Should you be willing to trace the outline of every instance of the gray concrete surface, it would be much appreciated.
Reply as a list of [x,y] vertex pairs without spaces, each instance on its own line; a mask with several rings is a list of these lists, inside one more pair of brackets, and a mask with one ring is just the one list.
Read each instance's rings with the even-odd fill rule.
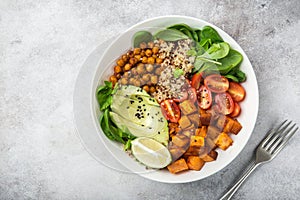
[[[298,0],[286,1],[259,0],[255,1],[185,1],[149,1],[131,0],[121,1],[65,0],[19,1],[1,0],[0,5],[0,199],[217,199],[233,182],[251,159],[253,150],[269,128],[284,118],[292,119],[300,124],[300,11],[300,4]],[[148,18],[168,14],[187,15],[203,19],[222,28],[240,44],[247,54],[256,72],[260,93],[260,108],[254,132],[247,146],[231,164],[218,173],[203,180],[186,184],[163,184],[144,179],[136,175],[117,172],[101,165],[87,153],[74,133],[75,127],[73,122],[72,103],[74,84],[81,65],[96,46],[113,35],[123,31],[135,23]],[[233,199],[299,199],[300,195],[300,135],[299,132],[274,161],[259,168],[242,187]]]

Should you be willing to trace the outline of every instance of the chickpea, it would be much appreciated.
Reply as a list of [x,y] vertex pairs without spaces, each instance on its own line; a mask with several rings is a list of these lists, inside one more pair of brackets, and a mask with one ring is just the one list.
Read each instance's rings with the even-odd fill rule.
[[120,73],[116,73],[118,74],[115,74],[117,79],[119,80],[122,76]]
[[145,56],[143,57],[142,58],[142,63],[146,64],[148,62],[148,58]]
[[123,54],[125,55],[122,55],[122,60],[126,63],[128,60],[129,59],[127,54]]
[[156,57],[156,62],[157,64],[161,64],[163,61],[163,59],[162,59],[158,57],[157,59]]
[[135,67],[131,69],[131,73],[134,75],[135,75],[139,74],[137,73],[137,69]]
[[147,72],[152,72],[154,68],[155,67],[151,64],[147,64],[146,68]]
[[134,56],[133,51],[128,51],[127,54],[128,58],[132,58]]
[[152,42],[148,42],[148,48],[153,48],[154,46],[154,42],[150,41]]
[[156,46],[155,45],[152,49],[153,54],[157,54],[159,50],[160,49]]
[[152,93],[156,92],[156,88],[153,86],[151,86],[150,89],[150,93]]
[[149,74],[143,74],[142,79],[142,80],[146,82],[150,80],[151,75]]
[[109,79],[111,83],[112,81],[113,85],[115,85],[117,81],[117,77],[115,75],[111,75]]
[[147,92],[151,91],[150,90],[149,86],[148,85],[144,85],[142,89],[146,91]]
[[129,84],[134,84],[134,83],[136,79],[134,78],[130,78],[129,80]]
[[136,55],[140,54],[141,50],[141,48],[134,48],[133,53],[135,55]]
[[117,65],[114,67],[114,73],[118,73],[122,72],[122,70],[121,66]]
[[136,78],[133,84],[138,87],[141,85],[141,82],[137,79]]
[[118,65],[122,67],[125,65],[125,61],[124,63],[123,59],[119,59],[117,62],[117,66]]
[[154,75],[155,76],[151,76],[151,83],[153,84],[157,84],[158,80],[158,77]]
[[144,49],[140,51],[142,52],[140,53],[141,57],[144,57],[145,55],[145,50]]
[[151,57],[150,56],[147,60],[147,63],[150,64],[154,64],[155,62],[155,58]]
[[141,55],[135,55],[134,58],[138,61],[140,61],[141,57]]
[[127,63],[124,67],[124,71],[129,71],[131,69],[132,65],[132,64]]
[[140,63],[137,67],[137,73],[140,74],[141,74],[145,71],[144,64]]
[[122,85],[124,85],[128,84],[128,79],[123,77],[124,78],[120,78],[122,79],[120,80]]
[[156,56],[158,55],[154,54],[151,56],[155,59],[158,57]]
[[152,55],[152,51],[149,49],[148,48],[145,52],[145,54],[148,58],[149,57]]
[[126,78],[130,76],[130,72],[126,72],[128,71],[124,72],[123,77],[127,77]]
[[140,48],[143,49],[147,48],[147,44],[145,42],[141,42],[143,43],[140,43]]
[[163,69],[159,67],[155,69],[155,74],[160,75]]
[[137,63],[137,62],[136,58],[130,58],[129,63],[133,65]]

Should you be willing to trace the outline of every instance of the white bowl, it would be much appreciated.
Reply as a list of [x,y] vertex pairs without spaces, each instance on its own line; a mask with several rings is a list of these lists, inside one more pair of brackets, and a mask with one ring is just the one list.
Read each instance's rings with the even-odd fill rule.
[[[77,129],[82,142],[89,152],[99,161],[116,169],[118,165],[115,159],[125,167],[120,167],[124,170],[127,169],[144,177],[155,181],[171,183],[181,183],[199,180],[209,176],[217,172],[226,166],[242,151],[251,135],[256,121],[258,110],[259,101],[257,81],[251,64],[247,56],[237,42],[221,29],[209,23],[199,19],[183,16],[164,16],[154,18],[138,23],[130,28],[114,40],[107,48],[102,55],[101,49],[97,48],[98,54],[94,52],[89,59],[84,65],[78,77],[74,93],[74,112]],[[222,38],[231,45],[232,48],[238,50],[243,56],[243,61],[240,67],[247,75],[247,81],[243,83],[245,89],[247,94],[245,99],[241,104],[242,113],[238,118],[243,127],[238,135],[231,135],[235,143],[225,151],[217,150],[219,154],[217,160],[213,162],[206,163],[200,171],[189,171],[176,175],[172,174],[165,170],[148,170],[123,151],[121,145],[106,138],[99,125],[99,119],[100,113],[95,93],[97,86],[103,83],[113,71],[112,61],[114,61],[133,45],[131,38],[136,31],[143,30],[154,31],[176,23],[185,23],[193,27],[201,28],[208,25],[216,29]],[[106,148],[111,154],[107,153]]]

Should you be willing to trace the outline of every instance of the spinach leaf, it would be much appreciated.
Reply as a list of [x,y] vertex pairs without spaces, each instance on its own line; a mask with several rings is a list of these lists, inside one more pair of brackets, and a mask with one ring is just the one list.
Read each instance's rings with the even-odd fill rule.
[[219,70],[222,75],[226,75],[231,70],[237,66],[242,62],[243,58],[243,57],[238,51],[231,49],[230,50],[227,56],[219,60],[218,61],[223,64],[220,67],[219,65]]
[[219,59],[223,58],[228,55],[230,49],[230,45],[229,44],[225,42],[220,42],[222,43],[216,43],[212,44],[208,50],[207,51],[207,52],[209,55],[211,59]]
[[140,31],[136,32],[133,36],[133,46],[135,47],[139,47],[140,43],[144,42],[149,43],[147,42],[153,41],[153,37],[151,33],[147,31]]
[[114,88],[113,87],[112,83],[108,81],[104,81],[105,84],[98,87],[97,92],[97,98],[100,108],[101,111],[103,111],[109,107],[112,103],[112,95],[116,90],[118,86],[116,84]]
[[133,140],[129,139],[128,139],[124,146],[124,149],[125,151],[130,149],[131,147],[131,141]]
[[107,108],[103,113],[100,119],[100,124],[101,128],[108,139],[109,138],[111,140],[115,140],[115,138],[113,134],[111,133],[109,123],[109,111]]
[[155,34],[155,38],[157,38],[161,39],[165,41],[175,41],[184,39],[188,39],[189,37],[180,31],[179,30],[171,29],[167,29],[160,31]]
[[[223,42],[223,39],[221,37],[215,29],[209,26],[204,26],[201,32],[200,37],[201,37],[200,44],[206,43],[208,41],[206,40],[210,40],[211,45],[213,43]],[[202,46],[204,45],[200,45]]]
[[232,81],[236,82],[240,82],[238,78],[231,74],[227,74],[223,76],[225,77],[232,80]]

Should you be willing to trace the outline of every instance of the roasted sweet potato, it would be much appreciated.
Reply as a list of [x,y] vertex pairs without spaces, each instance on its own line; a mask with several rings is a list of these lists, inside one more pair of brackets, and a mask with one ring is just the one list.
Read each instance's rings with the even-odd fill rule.
[[204,146],[205,142],[204,144],[204,137],[198,136],[191,136],[190,141],[190,147],[200,147]]
[[196,129],[195,135],[200,136],[205,138],[207,134],[207,126],[203,126],[200,128]]
[[209,113],[202,113],[204,114],[200,114],[200,121],[202,125],[206,125],[206,126],[210,125],[211,120],[211,116],[213,116]]
[[205,146],[208,147],[209,151],[212,150],[213,150],[217,147],[215,143],[211,138],[207,137],[206,139],[205,137]]
[[170,172],[176,174],[174,173],[178,173],[189,169],[187,164],[185,160],[185,159],[182,158],[178,160],[167,166],[167,168]]
[[235,119],[231,128],[231,131],[230,132],[236,135],[237,135],[242,128],[242,125],[236,120]]
[[226,133],[227,133],[231,132],[233,124],[234,124],[234,120],[232,118],[228,117],[226,119],[226,125],[225,123],[224,127],[222,131]]
[[214,139],[220,134],[220,130],[214,126],[208,126],[207,129],[207,136],[213,139]]
[[204,161],[207,162],[209,162],[213,161],[217,159],[218,153],[214,150],[211,151],[207,154],[205,154],[199,157]]
[[228,134],[227,134],[223,132],[215,139],[215,144],[220,148],[223,150],[225,150],[230,146],[232,145],[233,141]]
[[173,148],[169,149],[170,152],[172,157],[172,161],[174,161],[181,157],[185,152],[185,149],[177,147],[171,147]]
[[191,122],[187,116],[182,116],[179,121],[179,126],[183,129],[184,129],[190,126],[191,124]]
[[179,147],[183,147],[187,145],[189,142],[189,138],[186,136],[182,134],[176,134],[176,135],[172,137],[172,141],[173,145],[175,145]]
[[188,115],[189,120],[190,118],[191,124],[192,122],[195,126],[196,127],[201,127],[201,123],[199,114],[197,113],[193,113],[195,114]]
[[189,100],[186,100],[182,102],[179,105],[181,110],[184,115],[188,115],[193,113],[197,111],[198,110],[194,104],[194,103]]
[[194,156],[199,156],[207,153],[208,151],[207,152],[206,147],[200,147],[192,146],[194,147],[189,147],[187,150],[184,154],[185,157],[193,155]]
[[198,171],[204,166],[205,162],[198,156],[189,156],[187,159],[187,164],[189,169],[193,170],[197,170]]

